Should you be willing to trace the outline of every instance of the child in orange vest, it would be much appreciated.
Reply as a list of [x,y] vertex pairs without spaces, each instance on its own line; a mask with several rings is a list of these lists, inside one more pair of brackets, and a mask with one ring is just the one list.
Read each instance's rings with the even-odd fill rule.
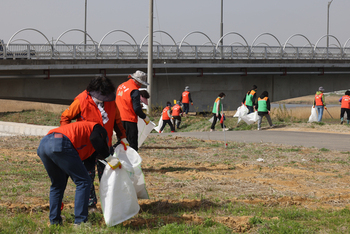
[[166,124],[168,124],[170,126],[171,130],[171,132],[175,132],[175,129],[173,125],[171,120],[173,119],[172,115],[171,114],[171,103],[169,102],[167,102],[167,106],[163,109],[162,113],[162,117],[163,123],[161,128],[159,132],[160,133],[162,132]]

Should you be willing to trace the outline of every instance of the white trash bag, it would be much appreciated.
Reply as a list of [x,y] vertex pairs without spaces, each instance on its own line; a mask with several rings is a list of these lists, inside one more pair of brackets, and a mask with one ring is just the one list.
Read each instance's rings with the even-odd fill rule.
[[122,167],[114,170],[109,166],[107,165],[104,170],[103,175],[100,182],[100,199],[104,217],[107,226],[113,226],[125,221],[129,219],[138,213],[140,209],[137,198],[136,192],[133,183],[128,174],[127,170],[132,170],[132,166],[124,161],[121,161]]
[[151,120],[147,126],[144,120],[139,117],[138,118],[137,126],[138,128],[138,147],[140,148],[143,143],[147,137],[154,128],[156,125]]
[[118,145],[115,150],[114,155],[114,156],[118,157],[121,162],[125,162],[131,165],[132,166],[132,170],[128,170],[129,175],[133,183],[133,185],[136,191],[137,197],[137,198],[142,199],[149,199],[149,196],[147,191],[146,188],[145,182],[144,175],[141,168],[141,164],[142,160],[138,153],[132,148],[128,146],[126,152],[124,149],[122,145]]
[[236,112],[234,116],[232,117],[238,117],[237,125],[241,120],[241,117],[247,115],[249,111],[247,107],[243,104],[239,107],[238,107]]
[[310,114],[309,118],[308,122],[310,123],[313,122],[317,122],[318,120],[318,118],[316,108],[312,107],[311,108],[311,116]]
[[158,126],[154,127],[155,128],[153,129],[157,131],[158,134],[163,124],[162,116],[161,116],[158,123]]
[[213,123],[214,120],[214,116],[212,116],[208,121],[211,123]]
[[247,115],[241,116],[241,119],[247,123],[249,125],[250,125],[256,122],[257,120],[258,122],[258,111],[254,111],[254,112]]

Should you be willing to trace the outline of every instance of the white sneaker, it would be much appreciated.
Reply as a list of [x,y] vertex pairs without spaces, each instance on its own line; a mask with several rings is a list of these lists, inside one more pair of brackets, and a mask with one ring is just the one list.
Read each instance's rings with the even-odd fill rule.
[[259,131],[262,129],[260,128],[256,129]]
[[223,128],[223,131],[228,131],[230,129],[228,128]]
[[276,125],[271,125],[270,128],[274,128],[275,126]]
[[214,129],[210,129],[210,132],[216,131]]

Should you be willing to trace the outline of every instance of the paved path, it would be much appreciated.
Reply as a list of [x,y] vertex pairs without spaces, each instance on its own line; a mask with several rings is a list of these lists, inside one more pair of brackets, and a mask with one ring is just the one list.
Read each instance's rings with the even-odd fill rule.
[[[173,135],[187,137],[193,137],[206,140],[217,140],[224,141],[226,137],[227,144],[231,141],[252,143],[253,142],[266,142],[299,146],[322,148],[344,151],[350,151],[350,146],[349,142],[350,138],[349,134],[320,133],[310,132],[284,131],[277,130],[266,130],[258,131],[254,130],[250,131],[230,131],[222,132],[224,131],[206,132],[188,132],[166,133],[158,134],[160,133],[152,133],[152,135]],[[23,135],[33,135],[42,136],[46,135],[49,130],[57,126],[44,126],[0,121],[0,136]]]
[[[251,131],[230,131],[224,132],[220,131],[210,132],[188,132],[184,133],[180,132],[176,133],[170,133],[173,135],[188,137],[193,137],[206,140],[217,140],[224,141],[226,136],[226,142],[234,141],[239,142],[245,142],[249,143],[254,142],[267,142],[271,143],[292,145],[299,146],[322,148],[333,150],[350,151],[350,146],[349,142],[350,138],[350,135],[346,134],[342,134],[311,132],[284,131],[274,130],[265,130],[259,131],[253,130]],[[169,133],[161,133],[164,134],[171,134]]]

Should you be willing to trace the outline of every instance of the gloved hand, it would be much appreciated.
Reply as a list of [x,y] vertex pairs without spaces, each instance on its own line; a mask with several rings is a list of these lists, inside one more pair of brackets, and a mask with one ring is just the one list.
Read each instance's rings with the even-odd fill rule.
[[118,158],[111,155],[105,159],[110,167],[114,170],[115,169],[119,167],[120,168],[121,168],[121,164]]
[[191,105],[193,105],[193,102],[191,102]]
[[312,108],[315,108],[315,106],[312,106]]
[[127,150],[127,146],[129,146],[129,143],[126,138],[122,138],[120,143],[124,146],[124,150]]
[[327,109],[326,105],[324,108],[327,110]]
[[150,122],[150,120],[148,116],[147,115],[145,119],[143,119],[147,126]]

